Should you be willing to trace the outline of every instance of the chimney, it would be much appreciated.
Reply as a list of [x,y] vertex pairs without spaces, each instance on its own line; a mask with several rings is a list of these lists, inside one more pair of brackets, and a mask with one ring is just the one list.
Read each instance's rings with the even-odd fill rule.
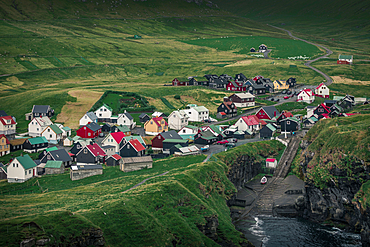
[[125,111],[124,109],[124,113],[127,113],[126,109]]

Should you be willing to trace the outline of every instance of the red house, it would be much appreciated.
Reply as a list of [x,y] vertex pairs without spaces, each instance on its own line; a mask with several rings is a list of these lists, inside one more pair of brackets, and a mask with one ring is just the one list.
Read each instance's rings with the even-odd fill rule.
[[276,106],[267,106],[260,108],[255,115],[260,119],[265,119],[270,120],[275,117],[276,119],[280,114],[280,112],[274,107]]
[[163,141],[168,139],[179,140],[183,140],[182,138],[176,131],[172,130],[167,132],[162,132],[160,133],[152,139],[152,149],[155,150],[162,150],[163,148]]
[[176,78],[172,81],[172,85],[175,86],[188,86],[189,84],[189,82],[187,81],[180,81]]
[[229,81],[227,85],[226,86],[226,90],[229,91],[235,91],[242,92],[246,91],[246,87],[243,82],[233,81]]
[[81,127],[77,131],[77,136],[81,137],[82,138],[93,138],[98,137],[101,132],[101,126],[94,122],[93,122]]

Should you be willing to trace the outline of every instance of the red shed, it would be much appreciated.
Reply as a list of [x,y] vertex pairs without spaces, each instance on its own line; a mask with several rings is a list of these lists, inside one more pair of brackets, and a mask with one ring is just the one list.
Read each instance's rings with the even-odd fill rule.
[[82,138],[93,138],[98,137],[101,132],[101,126],[94,122],[93,122],[81,127],[77,131],[77,136],[79,136]]

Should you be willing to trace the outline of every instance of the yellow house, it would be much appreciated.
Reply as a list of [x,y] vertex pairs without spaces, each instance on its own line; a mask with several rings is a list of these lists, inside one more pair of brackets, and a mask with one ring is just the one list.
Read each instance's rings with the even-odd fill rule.
[[1,134],[0,137],[0,156],[3,156],[10,153],[10,144],[8,140],[4,134]]
[[287,82],[283,80],[277,80],[273,82],[274,88],[274,90],[280,90],[289,89],[289,84],[285,83]]
[[148,135],[156,135],[162,132],[168,131],[168,124],[163,117],[154,117],[146,122],[144,125],[145,133]]

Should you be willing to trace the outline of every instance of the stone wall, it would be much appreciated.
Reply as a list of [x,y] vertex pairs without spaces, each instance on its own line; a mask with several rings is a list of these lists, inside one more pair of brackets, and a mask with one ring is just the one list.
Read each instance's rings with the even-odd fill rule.
[[103,169],[86,169],[82,170],[71,170],[70,173],[70,177],[72,181],[78,180],[81,179],[92,176],[97,175],[102,175],[103,173]]
[[45,175],[61,174],[64,173],[64,166],[61,166],[61,168],[45,168]]
[[120,169],[125,172],[129,172],[143,169],[148,168],[152,168],[152,162],[138,162],[140,163],[136,163],[122,164],[120,165]]

